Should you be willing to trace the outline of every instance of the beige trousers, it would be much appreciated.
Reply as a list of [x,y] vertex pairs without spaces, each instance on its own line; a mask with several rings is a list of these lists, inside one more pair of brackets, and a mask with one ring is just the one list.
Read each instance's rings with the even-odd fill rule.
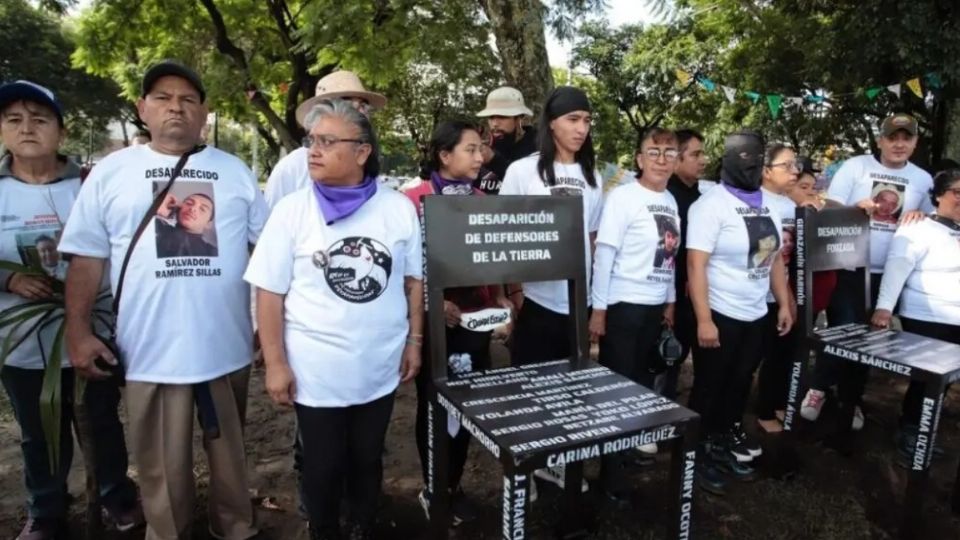
[[[130,430],[129,444],[139,472],[139,481],[147,525],[145,540],[190,540],[195,506],[195,481],[193,469],[193,450],[195,409],[193,385],[159,384],[129,381],[127,385],[126,398]],[[245,409],[247,380],[249,367],[209,382],[221,434],[216,440],[203,440],[210,471],[208,494],[210,531],[215,537],[230,540],[245,540],[257,534],[252,506],[249,496],[243,437],[243,422],[240,409]]]

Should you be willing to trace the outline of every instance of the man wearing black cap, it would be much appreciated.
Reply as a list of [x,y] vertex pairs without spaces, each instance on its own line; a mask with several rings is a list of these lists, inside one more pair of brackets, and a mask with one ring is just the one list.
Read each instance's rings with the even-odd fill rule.
[[[94,168],[82,188],[61,239],[60,251],[72,256],[66,287],[67,319],[66,340],[72,364],[81,375],[97,380],[107,374],[94,360],[98,357],[110,364],[123,361],[128,389],[126,394],[131,450],[140,471],[147,540],[189,538],[194,512],[194,480],[192,464],[193,421],[199,416],[210,466],[209,519],[211,533],[220,539],[245,540],[258,535],[248,494],[242,423],[252,339],[248,288],[242,280],[250,244],[256,241],[268,212],[253,174],[239,159],[216,149],[198,145],[207,114],[204,88],[198,75],[181,64],[167,60],[150,68],[144,77],[137,110],[153,137],[147,145],[129,147],[109,155]],[[168,191],[178,201],[188,201],[195,193],[210,204],[210,212],[203,215],[203,234],[215,241],[216,249],[193,253],[170,252],[158,225],[156,204],[178,165],[183,167]],[[106,262],[110,261],[112,290],[119,298],[116,338],[120,359],[91,333],[91,309]],[[171,210],[169,218],[186,228],[200,219],[193,213]],[[146,224],[140,237],[132,241],[141,222]]]
[[[831,181],[827,194],[827,205],[854,206],[860,208],[870,215],[870,241],[871,305],[875,304],[891,241],[900,223],[911,221],[934,210],[928,194],[934,184],[931,175],[909,161],[916,148],[918,140],[918,123],[911,115],[901,113],[889,116],[880,123],[877,144],[880,150],[879,158],[869,155],[856,156],[844,162]],[[854,414],[852,426],[854,430],[862,429],[865,421],[861,406],[863,392],[870,370],[864,366],[821,356],[817,363],[813,383],[802,403],[801,416],[812,421],[817,419],[826,397],[826,391],[839,375],[838,396],[840,402],[853,408]],[[835,292],[827,310],[827,316],[831,326],[857,322],[855,293],[858,286],[855,272],[840,271]]]

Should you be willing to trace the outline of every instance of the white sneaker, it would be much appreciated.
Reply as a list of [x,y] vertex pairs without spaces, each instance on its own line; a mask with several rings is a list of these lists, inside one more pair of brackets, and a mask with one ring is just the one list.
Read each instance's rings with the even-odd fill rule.
[[865,418],[862,410],[860,406],[855,406],[851,425],[853,431],[860,431],[863,429],[865,422]]
[[809,389],[802,402],[800,413],[803,418],[809,421],[816,421],[820,414],[824,402],[826,398],[825,392],[813,389]]
[[[550,482],[556,485],[562,490],[565,488],[565,466],[560,466],[548,467],[535,470],[533,475],[538,478],[545,481]],[[585,493],[589,490],[589,486],[585,478],[582,481],[582,487],[581,491]]]
[[637,447],[637,450],[641,453],[649,455],[656,455],[658,452],[658,447],[657,443],[647,443],[649,444],[644,444]]

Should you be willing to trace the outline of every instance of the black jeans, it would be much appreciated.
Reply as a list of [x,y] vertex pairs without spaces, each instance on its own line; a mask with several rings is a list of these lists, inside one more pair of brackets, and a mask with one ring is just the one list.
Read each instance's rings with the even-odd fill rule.
[[[960,344],[960,326],[911,319],[901,316],[900,318],[904,331],[951,343]],[[924,384],[917,381],[911,381],[903,401],[900,424],[902,428],[907,428],[916,431],[922,408],[924,397]]]
[[303,450],[303,487],[306,497],[305,502],[312,528],[322,531],[338,530],[341,499],[346,498],[349,520],[364,527],[372,527],[375,521],[383,474],[382,457],[386,433],[394,403],[394,392],[368,403],[343,407],[310,407],[299,404],[295,406]]
[[720,348],[704,348],[694,344],[694,384],[688,406],[701,415],[704,438],[720,435],[742,420],[751,387],[754,372],[760,360],[765,323],[763,318],[747,322],[734,319],[712,310],[712,319],[719,332]]
[[[485,370],[490,368],[490,339],[493,332],[474,332],[458,326],[446,329],[447,355],[467,353],[472,357],[472,370]],[[428,411],[431,376],[430,361],[425,361],[415,380],[416,384],[417,400],[415,435],[419,455],[424,486],[428,486],[428,453],[429,449],[428,430],[429,418]],[[458,488],[464,470],[471,436],[466,430],[461,428],[456,437],[451,440],[450,448],[449,488]],[[425,324],[422,358],[430,359],[430,335]],[[448,376],[453,377],[448,369]]]
[[[74,416],[74,370],[67,368],[61,370],[62,400],[59,468],[56,472],[51,470],[46,441],[41,423],[40,400],[44,371],[6,366],[0,372],[0,379],[10,399],[14,415],[21,429],[21,449],[24,462],[24,476],[28,497],[27,508],[30,516],[57,519],[66,516],[67,477],[72,463],[74,444],[71,428]],[[128,458],[123,429],[116,410],[121,396],[114,380],[100,381],[87,382],[84,396],[94,440],[95,472],[102,504],[110,511],[127,511],[137,503],[137,487],[127,476]]]
[[567,358],[571,356],[571,339],[569,323],[569,315],[556,313],[527,298],[524,302],[518,316],[513,332],[511,344],[511,362],[513,366],[538,363]]
[[758,376],[758,394],[756,408],[758,418],[762,420],[772,420],[776,418],[776,411],[785,410],[789,384],[790,370],[796,350],[796,331],[792,329],[787,335],[780,336],[777,328],[778,318],[778,305],[774,303],[768,303],[768,313],[764,319],[763,350],[763,359]]
[[[608,306],[606,317],[606,331],[599,344],[599,363],[639,384],[651,388],[655,377],[648,368],[652,356],[658,354],[656,348],[661,330],[664,305],[641,305],[621,302]],[[625,457],[621,452],[601,457],[600,479],[606,489],[613,492],[622,491],[625,487],[623,465]]]
[[[819,354],[815,367],[812,388],[823,392],[836,382],[838,386],[838,397],[840,402],[851,406],[860,405],[870,372],[867,366]],[[827,309],[827,320],[831,327],[858,322],[869,322],[862,317],[863,306],[857,305],[859,301],[858,289],[862,287],[862,283],[857,278],[856,273],[849,271],[838,271],[837,284]],[[871,274],[870,306],[875,305],[882,279],[882,274]]]

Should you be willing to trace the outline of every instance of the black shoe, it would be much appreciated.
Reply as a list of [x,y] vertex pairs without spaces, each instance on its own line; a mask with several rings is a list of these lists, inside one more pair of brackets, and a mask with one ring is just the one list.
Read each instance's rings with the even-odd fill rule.
[[731,478],[738,481],[751,481],[756,480],[759,476],[755,468],[746,462],[741,462],[737,456],[735,448],[740,448],[734,440],[729,436],[723,438],[716,444],[711,445],[709,452],[707,456],[707,460],[712,461],[714,465],[724,472],[730,475]]
[[752,459],[761,456],[763,452],[762,446],[758,440],[744,431],[741,423],[737,423],[731,431],[734,440],[748,452]]
[[354,523],[348,527],[348,531],[347,540],[373,540],[374,536],[372,527]]
[[451,496],[452,527],[457,527],[462,524],[476,520],[479,513],[476,506],[465,494],[460,487]]
[[705,459],[705,463],[698,466],[696,472],[697,484],[705,491],[714,495],[721,496],[725,496],[727,492],[727,481],[723,473],[711,460]]
[[[754,459],[753,455],[748,447],[736,437],[732,431],[715,439],[710,445],[710,453],[715,454],[718,459],[721,453],[727,454],[738,463],[748,463]],[[725,461],[725,458],[720,461]]]
[[309,536],[310,540],[341,540],[341,536],[340,531],[336,528],[321,529],[310,525],[309,528]]

